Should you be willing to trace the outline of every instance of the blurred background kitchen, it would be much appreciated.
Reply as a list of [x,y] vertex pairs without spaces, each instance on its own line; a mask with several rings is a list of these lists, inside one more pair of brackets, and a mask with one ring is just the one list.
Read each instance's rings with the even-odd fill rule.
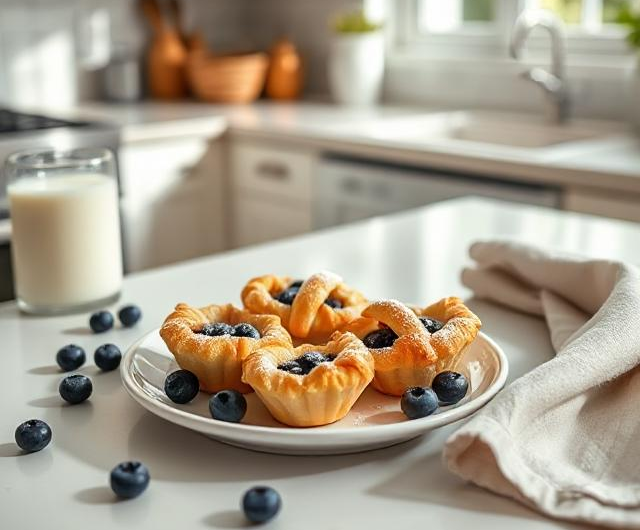
[[[465,195],[478,195],[640,222],[640,2],[613,0],[159,0],[0,0],[0,163],[12,152],[29,148],[107,147],[116,154],[125,274],[210,254]],[[0,192],[0,300],[12,299],[11,225],[5,191]],[[446,237],[446,227],[439,227],[433,237]],[[588,240],[598,234],[575,234]]]

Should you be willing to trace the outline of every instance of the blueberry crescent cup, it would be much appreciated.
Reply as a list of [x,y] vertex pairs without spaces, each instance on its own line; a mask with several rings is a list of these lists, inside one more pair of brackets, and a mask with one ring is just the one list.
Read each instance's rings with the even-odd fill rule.
[[245,359],[243,381],[252,387],[275,419],[287,425],[297,427],[308,427],[324,425],[337,421],[345,416],[374,377],[374,361],[369,351],[357,337],[350,333],[336,332],[327,344],[320,346],[306,344],[295,348],[278,345],[257,348]]
[[245,308],[254,314],[272,314],[280,317],[282,324],[294,338],[304,339],[308,342],[325,342],[336,331],[359,316],[368,302],[362,294],[343,283],[342,278],[333,273],[327,271],[314,274],[302,282],[285,276],[267,275],[254,278],[247,283],[242,292],[241,297]]
[[464,348],[474,340],[481,326],[479,318],[466,307],[462,300],[456,297],[447,297],[425,308],[406,305],[394,300],[385,300],[374,302],[363,310],[362,317],[350,323],[346,328],[360,338],[371,353],[375,361],[375,374],[372,384],[379,392],[400,397],[408,387],[422,387],[430,385],[437,372],[454,368],[457,361]]
[[160,335],[173,355],[181,368],[193,372],[198,378],[201,390],[212,393],[225,389],[233,389],[243,393],[252,392],[251,387],[242,382],[242,362],[255,348],[274,347],[293,347],[288,333],[280,324],[279,317],[271,315],[258,315],[236,308],[232,304],[212,305],[197,309],[181,302],[166,319],[160,329]]

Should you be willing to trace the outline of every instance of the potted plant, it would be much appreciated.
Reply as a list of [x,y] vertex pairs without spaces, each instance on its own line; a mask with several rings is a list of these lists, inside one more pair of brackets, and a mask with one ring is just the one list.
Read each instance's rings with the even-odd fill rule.
[[617,22],[629,29],[626,39],[631,48],[636,55],[636,59],[635,66],[630,73],[628,86],[630,113],[636,128],[640,131],[640,1],[637,0],[633,2],[625,2],[621,7],[618,13]]
[[384,37],[381,24],[368,19],[363,11],[356,11],[338,16],[333,24],[334,37],[332,43],[328,63],[328,73],[330,89],[335,100],[339,103],[347,105],[365,106],[375,104],[380,96],[384,72]]

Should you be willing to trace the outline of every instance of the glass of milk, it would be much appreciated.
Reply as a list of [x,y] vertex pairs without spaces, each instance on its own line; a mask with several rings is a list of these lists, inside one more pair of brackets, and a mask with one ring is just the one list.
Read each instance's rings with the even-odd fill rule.
[[24,312],[36,314],[55,314],[77,312],[105,305],[118,299],[121,288],[123,271],[117,183],[114,156],[109,150],[89,148],[66,151],[35,150],[16,153],[9,157],[5,165],[12,231],[12,254],[16,295],[19,308]]

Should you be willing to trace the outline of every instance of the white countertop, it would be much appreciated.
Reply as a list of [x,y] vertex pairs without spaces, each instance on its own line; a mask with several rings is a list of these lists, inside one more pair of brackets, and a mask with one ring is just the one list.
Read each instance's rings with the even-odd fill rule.
[[[58,347],[74,341],[90,353],[101,343],[113,342],[124,348],[143,334],[157,327],[176,302],[185,301],[196,305],[239,300],[239,291],[250,276],[273,271],[301,278],[318,269],[332,269],[373,298],[388,297],[424,303],[446,295],[469,295],[458,281],[470,242],[482,238],[504,237],[604,258],[618,258],[640,263],[639,225],[517,205],[468,199],[442,203],[413,211],[216,256],[127,277],[121,301],[139,303],[145,318],[136,328],[93,335],[87,330],[87,315],[45,318],[21,316],[13,303],[0,305],[3,371],[0,427],[0,527],[13,530],[41,528],[149,529],[184,528],[238,528],[244,524],[237,507],[242,492],[253,484],[273,485],[283,496],[283,511],[268,529],[381,530],[412,528],[447,529],[525,530],[579,527],[546,519],[520,505],[467,484],[445,471],[441,462],[441,445],[457,425],[442,428],[423,438],[383,450],[354,455],[327,457],[290,457],[256,453],[224,445],[168,423],[143,410],[123,391],[118,371],[99,375],[91,360],[80,370],[94,379],[94,393],[89,402],[76,406],[64,406],[56,391],[61,377],[53,361]],[[473,299],[470,304],[483,320],[484,330],[502,345],[510,361],[510,381],[521,375],[553,354],[543,321]],[[116,502],[108,487],[108,473],[115,464],[128,459],[139,459],[149,467],[153,482],[143,496],[132,501]],[[18,455],[12,436],[17,425],[30,418],[42,418],[53,428],[53,443],[40,453]]]
[[614,191],[640,193],[640,138],[630,132],[620,123],[621,133],[587,142],[588,149],[563,149],[560,155],[549,159],[522,152],[518,153],[495,149],[480,150],[462,149],[459,144],[418,145],[400,139],[396,141],[377,140],[357,132],[351,125],[376,124],[376,120],[431,112],[444,109],[391,106],[382,106],[361,109],[313,102],[277,103],[261,101],[251,105],[217,105],[193,102],[171,103],[145,102],[130,104],[86,103],[76,109],[72,115],[113,121],[122,126],[123,142],[141,141],[187,134],[204,134],[215,137],[223,133],[266,141],[282,141],[293,146],[303,146],[320,151],[472,174],[487,175],[526,182],[592,188]]

